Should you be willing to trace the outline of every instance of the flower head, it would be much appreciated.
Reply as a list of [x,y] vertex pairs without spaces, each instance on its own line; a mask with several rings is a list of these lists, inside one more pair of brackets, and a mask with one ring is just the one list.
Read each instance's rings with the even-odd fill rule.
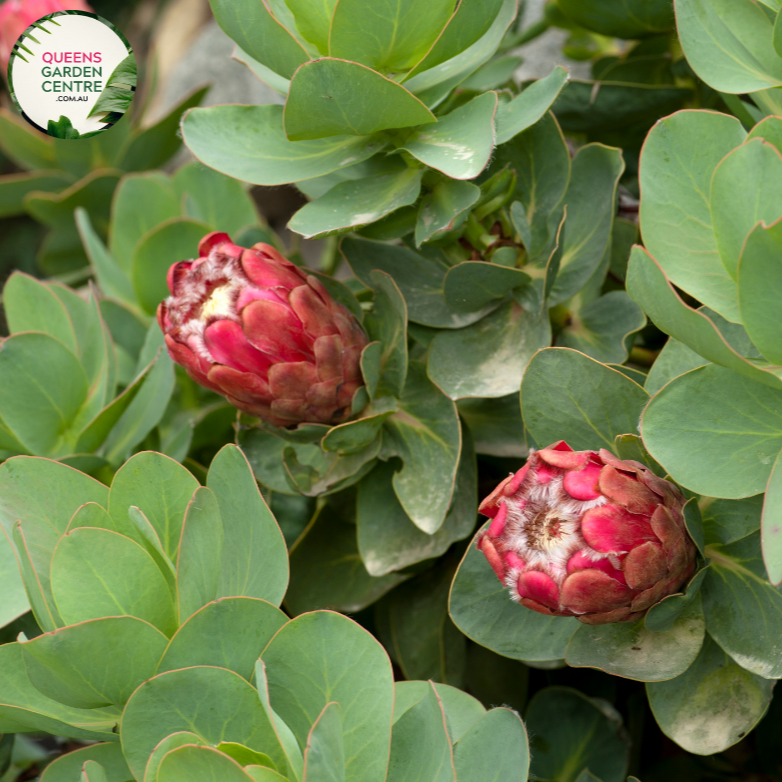
[[676,486],[658,477],[639,462],[620,460],[607,450],[574,452],[564,441],[533,453],[523,468],[503,481],[481,505],[480,511],[494,520],[477,544],[516,602],[541,613],[558,616],[574,616],[587,625],[634,620],[665,596],[676,592],[694,572],[696,549],[685,528],[683,513],[684,499]]
[[289,426],[304,422],[335,424],[349,417],[354,395],[363,384],[360,367],[360,355],[368,340],[358,320],[329,294],[319,279],[290,262],[271,246],[259,243],[249,250],[233,244],[225,233],[213,233],[201,240],[198,260],[175,263],[167,275],[171,296],[159,306],[158,318],[171,357],[198,383],[225,396],[235,407],[276,426]]

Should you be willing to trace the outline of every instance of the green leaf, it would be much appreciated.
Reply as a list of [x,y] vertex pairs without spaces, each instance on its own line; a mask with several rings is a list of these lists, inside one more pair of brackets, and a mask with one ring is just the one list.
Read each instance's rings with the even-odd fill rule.
[[[160,421],[166,410],[174,385],[174,365],[167,352],[162,351],[158,355],[143,385],[110,433],[103,447],[104,456],[111,464],[118,465],[129,457],[133,447],[143,440]],[[162,341],[162,335],[156,322],[152,322],[149,333],[154,341]]]
[[[216,745],[224,741],[237,743],[269,755],[278,767],[284,768],[286,762],[270,722],[254,688],[237,674],[221,668],[192,667],[156,675],[137,689],[126,706],[122,722],[122,747],[129,766],[135,777],[141,780],[150,755],[161,740],[174,733],[186,730],[192,731],[209,744]],[[198,708],[202,703],[209,703],[209,708]]]
[[760,5],[749,0],[677,0],[676,7],[678,34],[688,62],[699,76],[716,90],[736,94],[746,93],[782,85],[782,63],[772,44],[773,22]]
[[214,458],[207,477],[207,486],[216,494],[223,525],[223,550],[218,591],[218,597],[246,596],[263,599],[275,605],[280,604],[288,586],[288,561],[284,538],[274,518],[260,494],[249,463],[240,449],[230,444],[223,447]]
[[187,731],[178,731],[168,736],[159,742],[149,757],[144,773],[144,780],[157,780],[160,765],[165,757],[171,752],[181,747],[188,746],[207,746],[207,743],[194,733]]
[[[752,342],[766,359],[776,366],[782,364],[782,349],[779,344],[782,339],[782,327],[772,313],[782,293],[782,276],[779,270],[779,254],[782,243],[782,222],[777,222],[767,228],[763,225],[756,225],[746,238],[738,265],[739,303],[743,323]],[[762,194],[758,197],[766,201]]]
[[708,565],[701,568],[690,580],[683,593],[669,595],[655,605],[651,607],[644,618],[646,628],[656,633],[666,633],[670,631],[683,612],[698,598],[703,581],[708,571]]
[[211,5],[215,19],[226,34],[236,42],[243,50],[281,76],[290,79],[298,67],[310,59],[308,52],[296,39],[292,31],[285,27],[273,12],[268,1],[263,0],[259,3],[249,2],[236,2],[232,0],[212,0]]
[[681,676],[666,682],[647,684],[647,692],[654,715],[663,732],[687,751],[700,755],[712,755],[723,751],[737,742],[753,729],[765,712],[771,699],[772,682],[752,674],[735,664],[708,636],[697,661]]
[[646,326],[646,318],[641,309],[624,291],[613,291],[584,306],[568,306],[570,321],[557,337],[557,346],[573,348],[601,362],[619,364],[627,360],[629,337]]
[[647,376],[644,386],[650,395],[654,395],[666,385],[672,379],[692,369],[703,366],[709,362],[674,337],[670,337],[655,361]]
[[437,170],[454,179],[462,180],[475,178],[486,168],[495,144],[494,117],[499,103],[495,92],[487,92],[438,119],[437,124],[414,131],[402,148],[426,165]]
[[185,142],[195,157],[208,166],[235,178],[255,184],[276,185],[322,176],[344,167],[370,158],[386,144],[381,138],[347,136],[301,142],[288,141],[283,128],[281,106],[222,106],[190,111],[183,119],[182,130]]
[[136,397],[149,375],[151,366],[140,375],[117,397],[94,418],[86,424],[79,434],[74,450],[78,453],[87,453],[97,450],[106,439],[111,431]]
[[[782,389],[780,381],[773,373],[764,371],[760,362],[744,358],[751,348],[747,337],[746,345],[740,345],[732,338],[728,328],[731,324],[721,323],[718,329],[718,316],[709,314],[708,310],[695,310],[684,303],[678,295],[658,263],[640,247],[634,247],[628,267],[627,284],[628,292],[660,329],[688,345],[699,355],[745,376],[776,389]],[[693,356],[684,354],[693,367],[707,363],[702,360],[699,365]],[[684,362],[676,362],[683,373],[688,368]]]
[[370,446],[379,434],[385,421],[396,411],[396,405],[393,400],[385,399],[378,400],[378,404],[364,408],[361,418],[338,426],[332,427],[322,441],[320,446],[325,450],[330,451],[342,456],[346,456],[358,453]]
[[118,709],[83,710],[66,706],[46,697],[31,684],[27,676],[20,643],[11,643],[0,646],[0,730],[4,733],[42,731],[89,741],[106,741],[115,742],[119,739],[114,730],[121,715]]
[[433,684],[429,682],[427,695],[403,714],[394,724],[392,735],[388,782],[411,782],[415,779],[426,779],[435,782],[456,782],[456,771],[454,764],[453,748],[447,731],[445,714],[438,694]]
[[518,394],[514,393],[507,396],[494,399],[463,399],[458,401],[457,406],[461,417],[466,422],[475,442],[475,448],[478,453],[503,457],[526,457],[528,453]]
[[108,490],[106,486],[76,470],[59,463],[43,459],[24,457],[17,457],[5,461],[0,467],[0,521],[7,536],[11,538],[15,521],[20,520],[24,526],[25,537],[31,546],[32,563],[47,601],[54,610],[49,579],[50,565],[54,549],[60,537],[66,530],[73,514],[83,503],[94,502],[106,507],[108,499]]
[[764,499],[763,494],[740,500],[730,500],[710,498],[700,498],[699,503],[701,510],[706,544],[717,543],[730,544],[758,530],[761,525],[761,515]]
[[328,53],[329,43],[329,36],[336,0],[285,0],[285,4],[293,14],[296,28],[302,37],[315,46],[322,55]]
[[479,199],[481,195],[480,188],[467,182],[447,178],[436,184],[434,188],[424,196],[417,214],[415,229],[415,241],[417,247],[455,228],[466,213]]
[[82,207],[78,207],[75,213],[76,224],[86,253],[91,265],[98,284],[105,295],[112,297],[126,304],[136,305],[136,296],[132,284],[128,276],[108,250],[92,226],[88,212]]
[[83,766],[82,777],[83,782],[109,782],[105,771],[101,765],[88,759]]
[[452,16],[454,4],[449,0],[435,0],[422,6],[413,0],[379,0],[371,5],[359,0],[339,0],[334,9],[329,40],[329,52],[332,56],[358,62],[382,72],[398,72],[410,69],[426,54]]
[[589,144],[579,150],[572,163],[572,175],[564,199],[567,209],[567,218],[559,270],[551,291],[550,304],[556,304],[568,299],[581,289],[597,269],[610,245],[618,182],[624,170],[621,150],[599,144]]
[[62,114],[57,121],[50,119],[47,126],[47,134],[58,139],[68,139],[70,140],[79,139],[81,135],[77,129],[73,127],[70,118]]
[[290,220],[288,227],[308,239],[315,239],[354,227],[368,224],[378,220],[397,209],[415,203],[419,196],[423,169],[406,169],[399,172],[379,177],[347,181],[336,185],[324,195],[301,208]]
[[252,779],[239,764],[228,756],[209,746],[186,745],[173,750],[164,757],[159,766],[157,778],[158,782],[206,782],[210,780],[221,780],[221,782],[248,782]]
[[640,219],[645,244],[650,254],[656,258],[672,282],[729,320],[739,322],[736,288],[720,259],[712,227],[710,208],[710,188],[714,170],[724,157],[743,142],[746,136],[740,122],[732,117],[707,111],[683,111],[661,121],[651,130],[643,148],[640,181],[644,196]]
[[[47,455],[63,455],[72,451],[72,434],[69,430],[88,393],[88,382],[85,372],[75,355],[58,340],[43,333],[27,332],[7,338],[0,346],[0,375],[4,378],[0,388],[0,417],[25,448],[34,454]],[[67,383],[62,382],[62,378],[69,378]]]
[[525,424],[537,443],[548,443],[564,439],[575,450],[605,448],[613,450],[615,437],[621,434],[636,433],[641,412],[649,397],[641,387],[621,373],[570,349],[551,348],[540,351],[531,361],[521,388],[522,410]]
[[88,115],[90,117],[101,113],[114,112],[123,114],[127,112],[132,102],[137,81],[137,69],[135,55],[131,54],[118,64],[107,81],[106,85]]
[[515,301],[509,301],[478,322],[462,329],[442,331],[435,337],[430,348],[428,370],[430,378],[453,400],[468,397],[502,397],[517,391],[530,361],[537,351],[551,343],[550,323],[547,317],[541,318],[537,312],[532,312]]
[[0,627],[6,626],[29,610],[30,605],[21,576],[19,564],[10,538],[6,538],[4,528],[0,537],[0,590],[4,597],[0,607]]
[[100,764],[104,769],[110,782],[126,782],[133,777],[127,765],[118,742],[96,744],[71,751],[57,758],[45,768],[41,777],[41,782],[78,782],[81,770],[86,761],[91,760]]
[[565,660],[573,667],[593,667],[611,674],[640,681],[663,681],[674,678],[685,672],[698,656],[705,633],[705,622],[699,599],[695,600],[675,621],[670,630],[663,632],[653,632],[646,628],[642,619],[634,623],[618,623],[594,626],[582,625],[571,638]]
[[[22,523],[18,521],[14,524],[13,533],[13,543],[16,549],[22,578],[32,612],[36,622],[44,631],[52,631],[63,623],[57,612],[54,600],[51,594],[51,587],[48,577],[43,582],[35,568],[35,562],[30,547],[22,529]],[[50,574],[44,573],[45,578]]]
[[50,287],[30,276],[19,272],[14,272],[8,279],[3,289],[3,304],[6,320],[10,333],[33,331],[42,332],[58,340],[74,355],[79,355],[73,321],[67,309]]
[[172,635],[176,627],[174,604],[164,578],[154,561],[141,547],[129,538],[111,531],[91,528],[83,528],[69,532],[60,539],[52,559],[51,586],[57,608],[66,624],[74,624],[92,619],[121,615],[135,616],[148,622],[168,636]]
[[398,83],[363,65],[345,60],[325,57],[308,63],[298,69],[291,82],[283,118],[285,134],[289,142],[312,140],[342,135],[363,136],[394,128],[401,128],[437,122],[436,118],[423,102]]
[[544,616],[513,602],[507,590],[499,580],[481,552],[476,547],[474,538],[467,550],[454,579],[451,591],[449,609],[451,617],[459,629],[472,640],[503,656],[518,660],[540,661],[557,660],[564,658],[568,642],[579,625],[576,619]]
[[392,276],[406,302],[409,319],[414,322],[437,328],[461,328],[480,319],[486,313],[461,314],[450,309],[445,301],[443,293],[444,279],[449,267],[445,260],[438,256],[432,259],[405,247],[401,247],[348,235],[340,245],[342,253],[355,275],[368,287],[372,287],[371,272],[377,270],[385,272]]
[[172,263],[198,257],[198,242],[212,230],[210,225],[188,218],[174,218],[159,225],[144,236],[135,247],[132,263],[132,279],[139,303],[145,312],[151,315],[155,313],[158,306],[170,294],[166,281],[167,272]]
[[180,201],[184,200],[186,214],[193,219],[211,226],[213,230],[221,231],[235,237],[248,226],[257,225],[260,220],[255,204],[247,189],[238,181],[207,168],[194,161],[179,168],[172,179]]
[[[481,53],[486,60],[493,54],[505,30],[515,16],[516,8],[508,8],[509,4],[503,0],[464,0],[459,4],[442,32],[425,56],[407,75],[406,80],[420,73],[430,71],[427,75],[435,83],[446,80],[455,73],[466,71],[465,77],[481,63]],[[477,58],[471,48],[485,37],[484,46],[475,46],[480,52]],[[435,69],[442,64],[443,69]],[[453,63],[461,58],[462,62]]]
[[487,712],[483,705],[474,697],[457,688],[441,683],[432,683],[425,681],[400,681],[395,683],[394,724],[411,708],[429,695],[432,684],[439,698],[446,717],[446,727],[452,743],[460,740]]
[[371,337],[379,341],[382,349],[379,359],[379,378],[373,396],[378,397],[387,396],[402,397],[408,370],[407,328],[407,308],[403,297],[392,276],[382,271],[371,271],[370,276],[375,294],[373,311],[366,316],[366,327]]
[[187,110],[198,105],[209,89],[209,85],[195,89],[186,95],[159,121],[150,127],[136,129],[131,135],[117,166],[126,171],[142,171],[162,167],[180,149],[182,142],[178,130],[183,116]]
[[253,672],[256,660],[273,636],[288,620],[284,613],[268,602],[256,598],[240,597],[222,598],[208,604],[188,618],[176,632],[159,660],[156,673],[196,666],[212,666],[228,669],[249,680]]
[[380,577],[373,577],[368,573],[359,553],[355,526],[341,516],[328,504],[317,511],[310,523],[291,549],[291,584],[286,596],[286,606],[290,614],[298,615],[316,608],[328,608],[352,613],[366,608],[408,577],[399,573],[389,573]]
[[518,714],[508,708],[493,708],[456,741],[454,748],[454,763],[458,782],[488,782],[487,770],[494,774],[494,780],[513,779],[515,774],[519,779],[525,778],[528,772],[530,760],[528,740],[524,724]]
[[217,498],[211,490],[205,487],[201,487],[196,490],[185,514],[177,558],[177,607],[180,624],[217,597],[223,541],[223,530]]
[[54,169],[55,158],[52,140],[44,135],[35,132],[23,119],[6,108],[1,108],[0,113],[0,147],[5,155],[21,168],[29,170]]
[[558,0],[558,5],[565,14],[578,24],[606,36],[630,39],[641,38],[669,31],[675,24],[672,5],[665,0],[599,0]]
[[385,422],[383,448],[385,456],[399,456],[405,465],[394,476],[393,482],[396,495],[413,523],[424,532],[432,535],[442,526],[452,500],[461,446],[461,433],[456,407],[427,377],[423,363],[414,359],[410,364],[404,390],[399,400],[399,410]]
[[27,672],[32,684],[45,695],[69,706],[84,709],[97,708],[113,704],[123,705],[142,682],[154,675],[158,663],[168,643],[168,639],[150,624],[131,616],[118,616],[89,621],[59,629],[54,633],[46,633],[21,644]]
[[710,544],[705,553],[712,561],[701,591],[708,632],[724,651],[745,669],[765,678],[778,678],[782,667],[782,652],[768,640],[776,637],[779,631],[782,594],[768,582],[761,554],[759,533],[755,533],[729,545]]
[[453,623],[448,615],[448,598],[453,572],[453,567],[444,567],[429,571],[401,585],[392,592],[378,608],[385,613],[391,645],[389,649],[407,680],[421,679],[447,683],[463,687],[466,663],[466,639]]
[[781,460],[778,455],[772,470],[767,487],[763,508],[761,535],[763,557],[769,579],[774,585],[779,586],[782,581],[782,548],[780,544],[780,532],[782,532],[782,525],[780,515],[780,487],[782,471],[780,464]]
[[452,267],[446,275],[444,285],[444,295],[449,306],[458,312],[475,312],[483,310],[487,305],[502,299],[515,288],[528,284],[531,280],[530,276],[519,269],[501,266],[483,261],[465,261]]
[[549,113],[530,128],[497,148],[493,162],[488,172],[492,174],[508,166],[516,172],[517,178],[514,199],[521,203],[531,236],[526,248],[530,261],[537,263],[550,255],[562,214],[564,196],[570,179],[571,158],[561,130],[555,118]]
[[368,632],[343,615],[327,612],[314,612],[294,619],[279,631],[262,655],[267,668],[270,703],[291,729],[301,745],[305,745],[311,728],[326,705],[334,700],[342,707],[342,729],[346,762],[345,777],[348,782],[381,782],[385,781],[389,748],[388,731],[391,725],[394,697],[391,664],[382,647]]
[[393,482],[394,468],[391,464],[381,463],[359,483],[357,506],[358,544],[363,563],[372,576],[382,576],[444,553],[454,541],[463,539],[471,533],[475,525],[477,498],[477,470],[470,432],[463,431],[463,443],[452,503],[444,522],[438,531],[431,536],[416,527],[399,502],[394,492]]
[[134,505],[141,510],[157,532],[166,555],[175,562],[180,541],[183,522],[188,505],[199,484],[189,471],[173,460],[161,454],[150,452],[142,452],[134,456],[120,468],[114,477],[108,501],[108,510],[117,525],[117,530],[141,542],[129,517],[129,508]]
[[[758,138],[747,141],[728,155],[715,169],[711,184],[710,205],[715,238],[722,262],[734,282],[739,282],[738,266],[747,234],[762,220],[767,226],[782,217],[782,187],[778,184],[782,174],[782,156],[773,145]],[[742,295],[740,286],[739,306],[744,316],[748,298],[744,298],[744,307],[741,306]],[[761,248],[753,248],[744,256],[751,259]],[[738,195],[752,193],[756,197],[748,198]]]
[[[130,278],[135,249],[142,238],[163,222],[181,216],[181,200],[177,195],[169,178],[161,172],[151,172],[143,174],[129,174],[122,179],[114,195],[112,207],[112,218],[109,248],[111,254],[121,268],[126,277]],[[136,303],[135,294],[130,301]]]
[[38,191],[52,191],[58,194],[74,182],[74,178],[65,172],[54,170],[43,170],[30,173],[16,174],[8,174],[0,176],[0,217],[9,217],[24,214],[24,199],[30,193]]
[[[782,417],[778,411],[782,393],[722,367],[708,365],[691,371],[671,382],[654,397],[645,410],[642,423],[642,432],[645,444],[654,458],[668,470],[675,479],[694,491],[709,496],[732,498],[747,497],[764,491],[774,463],[782,446]],[[759,408],[765,411],[762,417],[758,417]],[[698,405],[691,404],[695,397]]]
[[526,716],[526,724],[531,736],[531,775],[541,779],[555,779],[559,782],[574,782],[584,768],[589,768],[605,782],[624,782],[629,758],[629,746],[623,735],[620,715],[610,706],[597,703],[575,690],[564,687],[548,687],[538,693],[531,701]]
[[342,727],[341,708],[338,702],[331,702],[325,706],[310,730],[305,749],[304,760],[305,778],[310,782],[344,782],[346,775]]
[[496,142],[498,146],[504,144],[539,121],[550,109],[569,79],[569,72],[562,66],[556,66],[548,76],[535,82],[526,88],[514,100],[499,102],[496,118]]

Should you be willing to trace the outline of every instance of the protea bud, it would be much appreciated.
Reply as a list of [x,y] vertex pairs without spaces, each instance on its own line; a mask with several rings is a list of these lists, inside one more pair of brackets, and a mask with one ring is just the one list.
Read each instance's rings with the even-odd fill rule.
[[76,10],[88,12],[93,12],[91,7],[83,0],[6,0],[0,7],[0,67],[4,78],[7,71],[11,53],[20,35],[34,22],[44,16],[58,11],[69,10]]
[[355,392],[363,385],[359,357],[368,340],[358,321],[345,307],[332,298],[318,279],[292,264],[270,245],[259,243],[249,250],[233,244],[225,233],[211,233],[200,242],[198,260],[175,263],[168,272],[168,284],[172,295],[158,308],[158,320],[172,359],[183,366],[195,381],[225,396],[235,407],[276,426],[289,426],[304,422],[335,424],[349,417]]
[[575,452],[563,441],[532,453],[524,467],[501,483],[480,506],[481,512],[494,520],[477,544],[515,601],[540,613],[556,616],[574,616],[588,625],[635,620],[664,597],[675,592],[694,572],[696,549],[685,528],[683,513],[684,499],[676,486],[662,479],[636,461],[622,461],[607,450]]

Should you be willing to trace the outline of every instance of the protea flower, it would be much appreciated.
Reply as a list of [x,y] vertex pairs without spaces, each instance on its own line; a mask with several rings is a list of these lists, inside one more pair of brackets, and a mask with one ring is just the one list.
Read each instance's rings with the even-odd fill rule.
[[168,284],[172,295],[158,308],[158,320],[172,359],[183,366],[195,381],[225,396],[235,407],[276,426],[289,426],[304,422],[337,424],[349,416],[354,395],[363,384],[360,368],[360,355],[368,340],[357,319],[343,306],[333,299],[318,279],[292,264],[270,245],[259,243],[249,250],[233,244],[225,233],[211,233],[200,242],[198,260],[177,262],[169,269]]
[[83,0],[6,0],[0,7],[0,67],[4,78],[7,71],[11,53],[20,35],[34,22],[44,16],[58,11],[69,10],[78,10],[88,12],[93,12],[92,8]]
[[620,460],[607,450],[574,452],[563,440],[532,454],[523,468],[503,481],[480,506],[481,512],[494,520],[477,544],[515,601],[540,613],[556,616],[574,616],[588,625],[635,620],[664,597],[675,592],[694,572],[696,549],[687,532],[683,517],[684,498],[674,484],[659,478],[639,462]]

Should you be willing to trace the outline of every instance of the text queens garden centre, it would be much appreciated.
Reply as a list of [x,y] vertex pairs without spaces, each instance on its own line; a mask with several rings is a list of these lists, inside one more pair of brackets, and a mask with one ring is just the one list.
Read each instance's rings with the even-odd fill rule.
[[43,63],[49,63],[43,67],[41,71],[42,75],[46,80],[42,82],[42,88],[44,92],[66,93],[84,93],[75,99],[86,101],[90,100],[85,93],[99,94],[103,89],[103,67],[94,64],[102,62],[102,52],[44,52],[42,56]]

